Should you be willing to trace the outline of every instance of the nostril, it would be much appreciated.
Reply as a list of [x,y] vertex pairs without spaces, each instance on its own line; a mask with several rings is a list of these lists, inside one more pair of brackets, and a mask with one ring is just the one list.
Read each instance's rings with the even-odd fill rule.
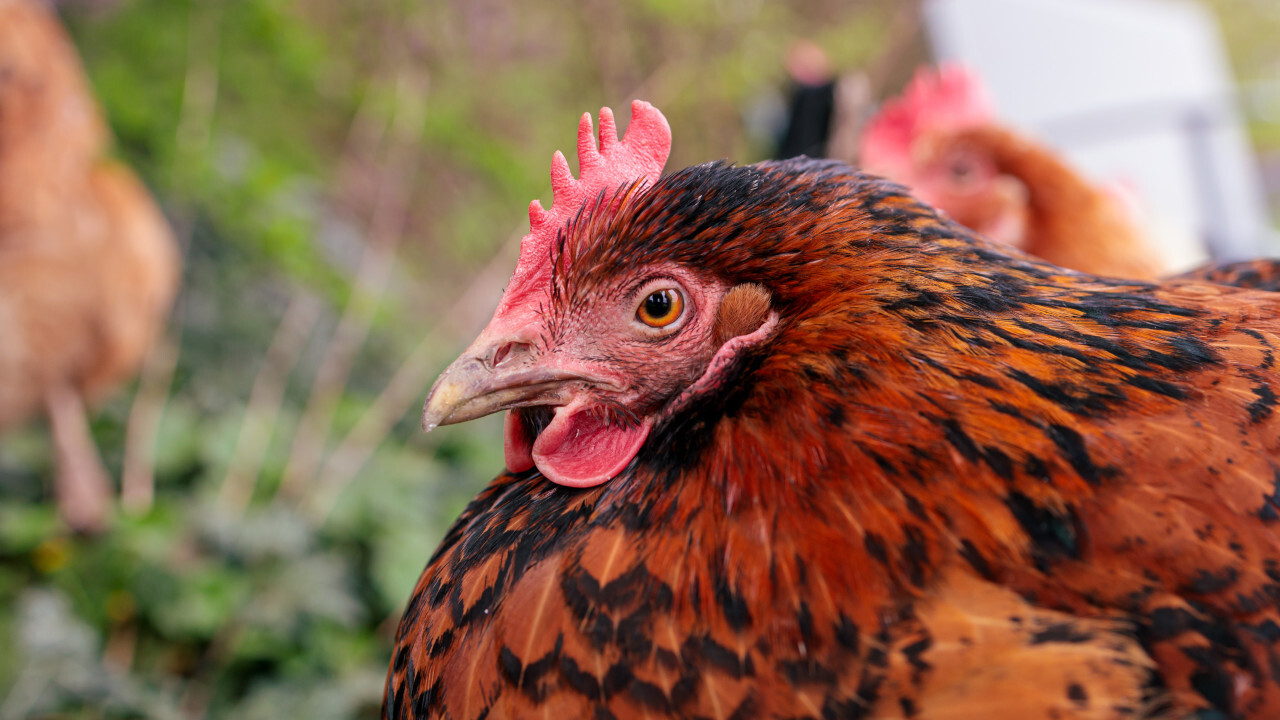
[[527,343],[513,342],[508,342],[500,346],[494,353],[490,362],[490,366],[494,368],[498,367],[509,359],[514,355],[523,354],[529,349]]

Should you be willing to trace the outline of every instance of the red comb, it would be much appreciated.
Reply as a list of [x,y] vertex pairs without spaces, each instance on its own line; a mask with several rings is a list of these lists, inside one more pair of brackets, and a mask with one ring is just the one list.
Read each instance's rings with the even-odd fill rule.
[[865,168],[878,169],[895,165],[909,157],[911,144],[922,133],[935,128],[962,129],[984,124],[994,118],[994,108],[984,87],[975,72],[958,63],[943,63],[935,69],[925,66],[918,69],[910,84],[898,98],[885,102],[879,112],[868,123],[861,138],[860,161]]
[[528,320],[537,312],[536,304],[548,291],[552,269],[552,248],[560,228],[603,191],[607,197],[622,186],[651,184],[658,179],[670,151],[671,139],[670,127],[663,115],[653,105],[637,100],[632,102],[632,118],[624,139],[618,140],[613,112],[607,107],[600,110],[599,149],[593,137],[591,115],[585,112],[580,121],[578,139],[579,178],[575,180],[563,154],[558,151],[554,154],[551,169],[553,196],[552,208],[545,210],[537,199],[531,202],[529,210],[531,232],[523,238],[517,266],[493,319],[511,328]]

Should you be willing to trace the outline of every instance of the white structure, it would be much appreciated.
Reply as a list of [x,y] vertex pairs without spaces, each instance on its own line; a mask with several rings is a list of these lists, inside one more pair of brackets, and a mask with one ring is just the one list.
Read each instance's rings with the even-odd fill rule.
[[1271,242],[1265,201],[1235,96],[1234,83],[1213,17],[1201,7],[1188,2],[1157,0],[924,0],[925,32],[936,60],[958,60],[972,66],[985,81],[1001,116],[1048,141],[1094,177],[1132,187],[1149,218],[1152,232],[1173,270],[1183,270],[1211,257],[1225,261],[1277,253]]

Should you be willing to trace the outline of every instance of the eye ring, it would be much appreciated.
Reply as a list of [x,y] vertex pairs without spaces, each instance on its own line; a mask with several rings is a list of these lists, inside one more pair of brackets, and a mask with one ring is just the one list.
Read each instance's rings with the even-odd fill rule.
[[954,181],[962,183],[970,182],[974,179],[977,170],[973,162],[966,158],[962,158],[955,161],[951,164],[949,169],[951,177]]
[[636,319],[645,326],[655,329],[669,329],[683,317],[686,304],[681,290],[675,287],[658,287],[646,293],[636,310]]

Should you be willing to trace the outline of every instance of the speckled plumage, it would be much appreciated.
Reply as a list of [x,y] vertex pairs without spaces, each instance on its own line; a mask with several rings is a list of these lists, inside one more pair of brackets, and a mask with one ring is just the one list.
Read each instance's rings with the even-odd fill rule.
[[575,257],[557,269],[558,299],[591,297],[638,267],[669,262],[734,284],[757,283],[768,289],[781,321],[771,339],[736,356],[725,381],[656,426],[630,466],[602,486],[581,490],[551,484],[536,470],[501,474],[459,517],[424,571],[400,624],[383,711],[387,719],[514,717],[672,718],[1269,718],[1280,716],[1280,423],[1276,410],[1280,308],[1274,295],[1190,280],[1153,284],[1104,280],[1056,268],[972,235],[889,184],[830,162],[802,160],[743,167],[709,164],[676,172],[601,217],[581,218],[566,234]]
[[1176,280],[1200,280],[1237,287],[1272,292],[1280,291],[1280,261],[1271,258],[1223,263],[1213,263],[1200,267],[1177,276]]

